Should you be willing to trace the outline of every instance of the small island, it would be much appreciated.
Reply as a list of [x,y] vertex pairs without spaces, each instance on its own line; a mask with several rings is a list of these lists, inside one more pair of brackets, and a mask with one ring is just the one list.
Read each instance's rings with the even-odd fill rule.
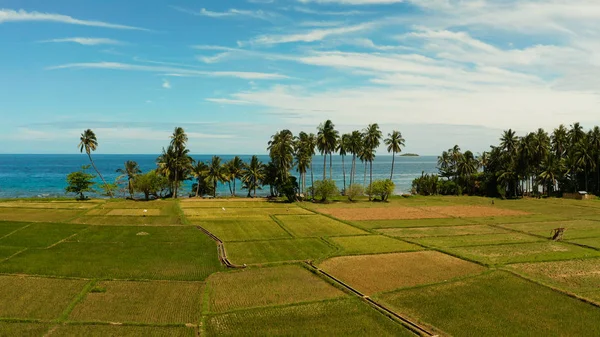
[[406,154],[401,154],[402,157],[419,157],[419,155],[418,154],[410,153],[404,153]]

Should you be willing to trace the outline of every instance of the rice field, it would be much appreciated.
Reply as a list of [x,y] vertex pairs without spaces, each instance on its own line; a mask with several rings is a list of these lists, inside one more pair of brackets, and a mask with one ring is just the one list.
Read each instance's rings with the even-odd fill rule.
[[458,259],[448,255],[433,251],[422,251],[418,252],[337,257],[324,261],[319,267],[365,294],[370,295],[382,292],[390,291],[400,288],[444,281],[448,279],[482,272],[486,269],[473,263]]
[[296,265],[286,265],[274,267],[241,270],[235,272],[214,274],[206,281],[209,295],[209,311],[214,312],[225,312],[238,309],[289,304],[322,300],[346,296],[345,293],[304,268]]
[[[155,201],[108,200],[79,202],[69,201],[0,201],[0,336],[160,336],[287,335],[414,336],[409,330],[356,295],[347,286],[369,296],[372,300],[440,335],[472,336],[499,335],[600,335],[600,202],[553,199],[495,200],[473,197],[394,197],[388,202],[343,202],[290,204],[253,199],[208,200],[190,199]],[[247,268],[228,269],[220,262],[216,242],[196,227],[201,226],[221,239],[230,262]],[[566,227],[562,243],[549,240],[551,228]],[[320,269],[314,269],[304,262],[309,260]]]
[[427,287],[414,288],[381,295],[378,299],[395,309],[406,314],[424,324],[435,327],[444,333],[452,335],[489,336],[588,336],[600,334],[600,310],[596,307],[552,290],[548,288],[503,272],[494,272],[483,275]]
[[275,217],[296,237],[322,237],[348,235],[354,235],[369,234],[363,230],[354,227],[333,219],[320,215],[280,215]]
[[383,253],[401,252],[422,250],[423,248],[417,245],[380,235],[365,235],[361,236],[355,236],[333,237],[329,238],[330,241],[342,248],[340,255],[378,254]]
[[124,323],[128,322],[147,323],[165,323],[197,324],[201,319],[202,292],[203,284],[199,282],[147,282],[125,281],[104,281],[96,284],[92,290],[86,294],[82,301],[77,304],[69,316],[69,320],[90,322],[95,321]]

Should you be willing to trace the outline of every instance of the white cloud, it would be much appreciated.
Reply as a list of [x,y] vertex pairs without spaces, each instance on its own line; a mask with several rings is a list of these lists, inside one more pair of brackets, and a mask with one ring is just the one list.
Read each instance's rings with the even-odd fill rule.
[[52,43],[59,43],[68,42],[77,43],[83,45],[119,45],[123,44],[123,42],[116,40],[108,38],[97,38],[75,37],[70,38],[61,38],[41,41],[39,42]]
[[94,21],[77,19],[70,16],[50,13],[33,12],[29,12],[21,9],[17,11],[8,9],[0,9],[0,24],[7,22],[53,22],[77,25],[89,26],[106,28],[130,30],[140,30],[147,31],[147,29],[124,25],[108,23],[100,21]]
[[333,4],[354,5],[374,5],[391,4],[404,2],[404,0],[296,0],[302,3],[308,3],[329,4]]
[[259,80],[259,79],[266,80],[285,79],[289,77],[274,73],[246,72],[222,71],[203,71],[191,69],[179,68],[164,66],[152,66],[131,64],[112,62],[97,62],[95,63],[72,63],[46,68],[50,70],[59,69],[108,69],[117,70],[140,71],[166,73],[165,76],[169,75],[174,76],[180,75],[183,76],[198,76],[221,77],[231,77],[235,78]]
[[254,11],[250,10],[232,9],[222,12],[211,11],[203,8],[199,11],[195,11],[175,6],[170,6],[174,9],[186,13],[198,16],[202,16],[214,18],[237,17],[243,16],[248,17],[264,20],[272,20],[280,16],[275,13],[259,10]]
[[243,105],[252,104],[252,102],[247,101],[230,99],[222,98],[207,98],[206,101],[214,103],[226,104],[235,105]]
[[163,79],[162,87],[166,89],[171,89],[171,85],[169,81],[165,79]]
[[304,7],[295,6],[291,8],[297,12],[306,14],[317,15],[340,16],[353,16],[358,15],[367,14],[367,12],[354,10],[348,11],[334,11],[316,10]]
[[298,42],[313,42],[322,40],[329,36],[336,36],[368,30],[374,27],[374,23],[362,23],[362,24],[326,29],[317,29],[299,33],[275,35],[263,35],[255,38],[250,41],[251,44],[276,44]]
[[[102,139],[117,142],[120,140],[133,140],[164,141],[169,139],[172,133],[172,130],[158,130],[153,128],[139,127],[101,127],[93,129],[97,135],[101,135]],[[60,130],[41,128],[43,129],[36,129],[29,127],[20,127],[13,136],[12,139],[35,140],[48,140],[71,139],[76,138],[81,134],[81,129],[64,129]],[[234,138],[234,135],[226,134],[217,134],[189,131],[186,133],[189,139],[227,139]]]

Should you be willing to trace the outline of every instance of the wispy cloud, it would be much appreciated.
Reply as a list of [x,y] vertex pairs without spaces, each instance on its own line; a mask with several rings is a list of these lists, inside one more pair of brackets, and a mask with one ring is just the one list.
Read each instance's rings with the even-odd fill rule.
[[377,5],[387,4],[391,4],[404,2],[404,0],[297,0],[298,2],[305,3],[331,4],[357,5],[372,5],[379,4]]
[[53,22],[77,25],[98,27],[107,28],[129,30],[134,30],[149,31],[147,29],[131,26],[110,23],[99,21],[77,19],[70,16],[52,13],[30,12],[21,9],[17,11],[8,9],[0,9],[0,24],[8,22]]
[[170,89],[172,88],[170,83],[171,82],[165,79],[163,79],[162,87],[166,89]]
[[224,71],[203,71],[191,69],[162,66],[152,66],[111,62],[96,62],[94,63],[74,63],[55,66],[47,68],[48,70],[63,69],[105,69],[129,71],[139,71],[163,73],[167,76],[173,75],[192,76],[226,77],[257,80],[267,80],[286,79],[289,77],[274,73],[248,72]]
[[196,11],[180,7],[174,6],[170,6],[175,10],[189,14],[198,16],[202,16],[214,18],[237,17],[243,16],[248,17],[264,20],[271,20],[277,18],[279,15],[275,13],[259,10],[254,11],[250,10],[234,9],[230,9],[226,11],[222,12],[211,11],[204,8],[203,7],[200,11]]
[[98,38],[76,37],[70,38],[62,38],[39,41],[45,43],[75,43],[83,45],[120,45],[124,44],[123,42],[116,40],[108,38]]
[[367,12],[355,10],[345,11],[338,11],[316,10],[305,7],[295,6],[291,8],[297,12],[307,14],[318,15],[341,16],[351,16],[358,15],[367,14]]
[[364,23],[360,24],[326,29],[318,29],[292,34],[270,35],[263,35],[255,38],[250,41],[251,44],[276,44],[298,42],[313,42],[322,40],[327,37],[341,35],[363,31],[370,29],[374,27],[374,23]]
[[240,100],[236,100],[223,98],[207,98],[206,101],[214,103],[226,104],[233,105],[243,105],[252,104],[252,102]]

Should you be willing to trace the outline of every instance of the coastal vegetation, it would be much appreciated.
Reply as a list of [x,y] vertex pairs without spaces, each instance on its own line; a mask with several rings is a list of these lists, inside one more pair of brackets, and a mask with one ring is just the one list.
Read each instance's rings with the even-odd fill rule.
[[440,194],[445,195],[459,195],[463,194],[513,198],[527,196],[560,196],[564,193],[571,193],[582,191],[600,194],[600,128],[596,126],[586,132],[578,122],[567,128],[562,124],[549,134],[541,128],[518,138],[514,130],[505,130],[501,136],[499,144],[494,146],[488,151],[476,156],[470,151],[464,151],[457,145],[441,154],[438,158],[439,175],[424,174],[413,181],[413,192],[422,195]]
[[[241,188],[247,190],[247,197],[256,197],[256,191],[268,185],[271,197],[285,197],[290,202],[318,196],[324,201],[340,193],[332,178],[333,154],[337,153],[342,157],[343,185],[342,194],[347,195],[348,188],[353,190],[349,198],[354,199],[365,192],[370,200],[376,193],[384,202],[391,193],[382,193],[391,187],[393,192],[393,183],[373,182],[373,164],[377,149],[383,141],[392,155],[392,164],[389,181],[393,180],[396,154],[401,152],[406,143],[400,132],[394,129],[385,140],[378,124],[370,124],[363,131],[357,130],[341,135],[330,119],[318,126],[316,134],[302,131],[296,137],[290,130],[286,129],[276,132],[267,143],[270,162],[264,163],[254,156],[246,163],[238,155],[224,163],[219,156],[213,156],[209,162],[198,162],[192,158],[188,145],[188,137],[183,128],[176,127],[167,146],[156,160],[156,169],[145,173],[141,172],[137,162],[129,160],[124,163],[124,167],[117,169],[119,175],[114,184],[107,184],[92,160],[91,154],[98,146],[98,139],[90,128],[82,133],[79,146],[81,152],[86,151],[92,165],[103,182],[103,189],[107,195],[112,196],[119,187],[133,199],[136,192],[143,194],[145,199],[170,197],[178,198],[183,181],[194,180],[189,196],[198,197],[210,195],[217,197],[217,184],[227,184],[231,197],[237,196],[237,182],[241,181]],[[323,157],[323,180],[314,181],[313,160],[317,150]],[[364,163],[364,181],[362,187],[355,187],[357,159]],[[348,185],[347,180],[345,158],[348,154],[352,156]],[[329,157],[329,179],[327,175],[327,157]],[[366,183],[367,169],[369,167],[369,184]],[[310,185],[308,188],[307,175],[310,170]],[[298,173],[298,177],[293,175],[294,170]],[[388,187],[382,190],[382,184]]]

